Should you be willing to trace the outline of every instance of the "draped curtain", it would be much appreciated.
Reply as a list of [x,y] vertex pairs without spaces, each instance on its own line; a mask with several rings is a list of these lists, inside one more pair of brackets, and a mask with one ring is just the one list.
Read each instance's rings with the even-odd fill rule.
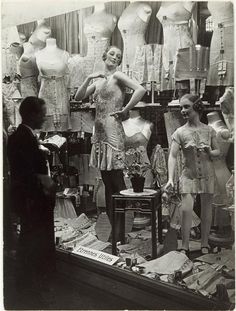
[[[84,19],[93,13],[95,7],[91,6],[80,10],[52,17],[46,19],[47,24],[52,28],[52,37],[56,38],[58,47],[67,51],[71,54],[76,54],[80,53],[84,57],[87,53],[87,44],[83,29]],[[161,23],[155,18],[160,6],[160,2],[148,2],[152,9],[152,14],[148,26],[146,34],[146,43],[157,43],[162,44],[163,36]],[[106,12],[115,15],[118,20],[124,10],[128,6],[130,2],[122,2],[117,1],[105,3]],[[118,27],[116,26],[111,39],[111,44],[123,49],[123,41]],[[28,38],[37,25],[38,23],[34,22],[18,26],[18,31],[24,33]]]

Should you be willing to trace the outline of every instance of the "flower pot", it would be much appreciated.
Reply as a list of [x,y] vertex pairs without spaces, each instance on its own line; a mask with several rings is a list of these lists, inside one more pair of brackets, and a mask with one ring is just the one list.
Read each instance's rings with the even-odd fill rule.
[[141,176],[135,176],[130,179],[132,184],[133,190],[135,192],[143,192],[144,189],[145,177]]

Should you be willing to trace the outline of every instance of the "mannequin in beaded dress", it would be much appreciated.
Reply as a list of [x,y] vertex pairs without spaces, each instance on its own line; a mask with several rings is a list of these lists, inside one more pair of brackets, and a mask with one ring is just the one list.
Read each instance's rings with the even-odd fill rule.
[[233,11],[233,3],[229,1],[208,1],[208,8],[212,16],[214,26],[213,35],[211,40],[210,53],[210,69],[208,73],[208,77],[207,84],[211,86],[234,86],[234,27],[233,20],[234,16]]
[[56,44],[56,39],[50,38],[46,40],[46,47],[36,53],[36,62],[39,70],[41,81],[39,96],[45,100],[47,107],[47,119],[44,125],[43,131],[66,131],[70,129],[69,110],[69,100],[68,81],[67,77],[68,73],[68,62],[69,54],[65,51],[58,48]]
[[171,2],[163,1],[159,10],[156,16],[161,23],[163,27],[164,42],[163,51],[163,83],[162,90],[169,90],[174,89],[173,78],[173,68],[175,67],[176,57],[176,53],[179,48],[186,48],[192,46],[194,43],[190,32],[189,23],[195,3],[192,1]]
[[88,75],[94,72],[98,71],[103,70],[104,65],[102,61],[101,61],[103,53],[110,44],[111,36],[115,28],[117,22],[117,18],[113,15],[106,12],[104,3],[99,3],[95,5],[93,14],[84,19],[84,33],[87,40],[87,54],[84,58],[78,55],[74,57],[74,61],[72,58],[70,61],[70,65],[71,87],[76,87],[80,86]]
[[128,75],[128,76],[132,77],[132,72],[135,54],[136,48],[142,46],[146,44],[145,39],[145,33],[151,16],[152,10],[148,4],[144,2],[133,2],[124,10],[118,22],[118,27],[121,33],[123,41],[123,52],[122,71]]

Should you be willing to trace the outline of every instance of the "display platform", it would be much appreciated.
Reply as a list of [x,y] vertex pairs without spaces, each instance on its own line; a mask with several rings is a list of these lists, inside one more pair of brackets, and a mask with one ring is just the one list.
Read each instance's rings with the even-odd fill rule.
[[57,271],[75,283],[84,283],[98,288],[120,297],[120,299],[130,300],[132,302],[137,304],[137,309],[162,310],[160,309],[177,310],[232,310],[235,308],[228,303],[224,303],[218,300],[206,298],[190,291],[184,290],[172,284],[170,285],[160,281],[155,281],[126,270],[120,270],[115,267],[111,266],[77,255],[61,250],[57,250],[56,254],[57,266]]

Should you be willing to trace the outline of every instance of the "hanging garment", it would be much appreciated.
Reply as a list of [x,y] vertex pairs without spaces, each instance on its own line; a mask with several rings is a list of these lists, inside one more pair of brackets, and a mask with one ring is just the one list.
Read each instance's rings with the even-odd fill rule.
[[92,112],[90,111],[77,111],[75,112],[71,112],[71,131],[79,132],[83,132],[90,133],[92,134],[94,125],[94,116]]
[[208,74],[207,85],[214,86],[234,86],[234,22],[233,7],[233,3],[229,2],[213,2],[209,1],[208,6],[209,10],[212,15],[214,26],[210,49],[210,68]]
[[[207,75],[209,68],[209,48],[200,46],[193,46],[186,48],[182,48],[177,51],[176,60],[176,64],[174,69],[174,73],[175,81],[190,80],[190,93],[195,94],[203,94],[205,90]],[[195,79],[200,80],[201,84],[195,86]]]
[[96,107],[95,128],[95,132],[92,138],[92,145],[90,165],[101,170],[115,170],[124,168],[124,143],[125,139],[123,127],[121,122],[110,115],[113,112],[121,110],[124,99],[124,91],[118,84],[110,82],[110,79],[101,79],[100,83],[96,84],[96,89],[94,95],[94,99]]
[[157,185],[157,186],[161,187],[163,185],[167,182],[167,166],[164,151],[160,145],[158,143],[154,148],[152,152],[151,159],[151,163],[152,171],[155,177],[154,178]]
[[133,73],[132,77],[138,81],[138,83],[143,84],[150,82],[155,82],[156,84],[156,90],[160,90],[161,80],[162,58],[162,45],[156,44],[147,44],[149,45],[137,46],[134,58]]

